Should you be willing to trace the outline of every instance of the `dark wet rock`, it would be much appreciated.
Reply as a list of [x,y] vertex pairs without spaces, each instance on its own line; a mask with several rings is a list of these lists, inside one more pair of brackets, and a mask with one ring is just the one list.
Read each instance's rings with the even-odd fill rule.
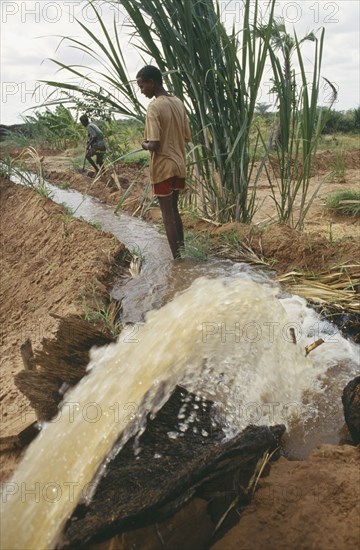
[[360,314],[358,313],[344,311],[343,309],[332,306],[320,306],[313,304],[314,309],[319,313],[321,317],[325,319],[334,326],[334,332],[340,331],[344,337],[349,338],[360,345]]
[[[250,426],[231,440],[224,441],[222,429],[213,419],[211,401],[198,408],[198,420],[174,440],[167,435],[179,428],[178,412],[188,394],[184,389],[178,387],[154,420],[148,419],[147,429],[139,440],[141,451],[138,457],[134,456],[134,438],[130,440],[108,466],[106,475],[101,481],[89,506],[79,505],[64,530],[63,547],[70,549],[89,548],[89,544],[110,538],[120,533],[155,523],[170,517],[196,496],[214,503],[219,495],[223,505],[222,511],[216,510],[217,518],[227,510],[242,487],[246,487],[258,461],[265,451],[274,449],[279,446],[279,441],[285,430],[285,426],[264,427]],[[196,404],[192,395],[189,409]],[[192,426],[197,426],[198,433],[194,433]]]
[[360,376],[358,376],[350,381],[344,389],[342,399],[345,420],[350,433],[355,444],[360,444]]
[[346,337],[350,337],[354,342],[360,344],[360,314],[354,313],[346,313],[342,315],[340,314],[334,316],[333,321],[340,330]]

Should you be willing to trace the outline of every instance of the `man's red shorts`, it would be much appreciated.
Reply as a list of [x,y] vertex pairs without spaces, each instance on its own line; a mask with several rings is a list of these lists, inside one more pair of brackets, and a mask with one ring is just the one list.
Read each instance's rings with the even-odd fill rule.
[[161,197],[171,195],[173,191],[180,190],[185,190],[185,178],[181,178],[174,176],[163,181],[155,184],[153,184],[153,195]]

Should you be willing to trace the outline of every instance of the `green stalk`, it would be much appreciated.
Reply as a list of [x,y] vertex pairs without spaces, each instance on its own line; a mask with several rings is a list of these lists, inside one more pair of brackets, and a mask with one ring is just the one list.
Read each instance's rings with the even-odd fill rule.
[[[285,24],[281,21],[274,23],[270,57],[273,73],[274,88],[277,98],[279,114],[280,140],[275,146],[277,163],[279,168],[279,175],[276,188],[270,180],[271,193],[276,206],[279,221],[291,223],[295,227],[302,228],[305,217],[315,197],[319,187],[310,198],[308,194],[312,167],[317,145],[323,126],[318,117],[317,103],[319,94],[321,65],[324,37],[324,28],[318,40],[312,31],[300,40],[296,37],[292,38],[286,31]],[[307,39],[315,43],[312,72],[311,93],[300,45]],[[301,86],[299,92],[297,86],[291,59],[295,52],[299,66]],[[273,173],[276,168],[270,155],[270,148],[266,147],[266,151]],[[295,201],[300,198],[300,206],[299,213],[295,214]],[[281,50],[284,63],[284,69],[276,51]],[[267,168],[268,179],[272,177]]]

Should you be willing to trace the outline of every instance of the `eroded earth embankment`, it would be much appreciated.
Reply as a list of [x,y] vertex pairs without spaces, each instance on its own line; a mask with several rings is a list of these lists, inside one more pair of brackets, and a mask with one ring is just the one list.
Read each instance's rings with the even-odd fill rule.
[[[29,337],[35,352],[39,349],[43,338],[50,338],[56,329],[57,323],[52,314],[63,317],[78,315],[84,317],[84,303],[90,308],[89,301],[96,296],[99,303],[105,302],[108,295],[108,285],[115,275],[123,270],[119,259],[124,248],[111,234],[105,233],[80,220],[75,219],[64,208],[41,196],[33,190],[13,184],[1,177],[0,182],[1,228],[1,284],[0,297],[2,305],[1,310],[1,434],[2,438],[18,434],[35,420],[34,411],[25,397],[14,384],[14,377],[23,367],[19,346]],[[13,468],[14,458],[19,452],[1,454],[2,477],[7,477]]]

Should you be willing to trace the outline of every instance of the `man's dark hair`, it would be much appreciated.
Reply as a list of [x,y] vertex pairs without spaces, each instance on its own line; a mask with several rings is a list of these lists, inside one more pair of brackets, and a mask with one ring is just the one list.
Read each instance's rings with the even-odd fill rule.
[[80,122],[86,125],[89,124],[89,120],[87,115],[85,114],[84,114],[79,118]]
[[162,79],[162,75],[160,71],[157,67],[151,65],[147,65],[140,69],[136,76],[136,78],[141,78],[145,81],[147,82],[151,80],[152,80],[157,84],[161,86],[162,86],[163,81]]

